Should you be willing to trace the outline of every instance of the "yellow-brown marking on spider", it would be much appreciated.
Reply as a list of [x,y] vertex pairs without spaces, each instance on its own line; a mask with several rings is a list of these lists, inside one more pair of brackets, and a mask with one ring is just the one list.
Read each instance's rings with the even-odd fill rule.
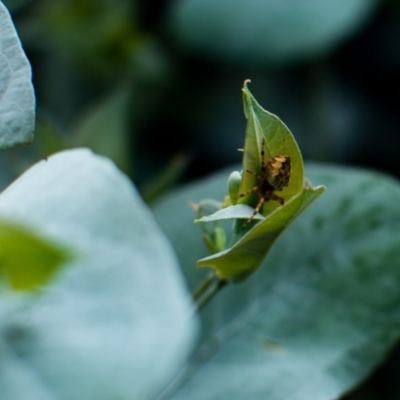
[[256,173],[247,169],[246,172],[252,174],[259,180],[258,184],[248,191],[244,193],[239,194],[237,198],[245,197],[256,192],[258,193],[259,200],[252,215],[245,223],[243,227],[250,223],[266,201],[270,200],[274,200],[278,202],[282,205],[284,205],[284,199],[274,194],[276,190],[280,191],[289,184],[291,173],[291,160],[289,156],[283,155],[272,156],[265,164],[265,139],[262,139],[261,154],[261,169],[260,173]]

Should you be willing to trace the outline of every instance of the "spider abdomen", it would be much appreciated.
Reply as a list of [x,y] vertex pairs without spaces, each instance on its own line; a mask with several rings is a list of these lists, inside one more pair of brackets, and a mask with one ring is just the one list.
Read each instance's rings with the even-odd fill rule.
[[259,198],[258,202],[251,217],[244,223],[243,227],[250,223],[258,212],[260,211],[266,201],[272,200],[277,201],[282,207],[286,201],[282,198],[274,194],[274,190],[281,190],[285,187],[288,186],[291,175],[291,160],[289,156],[281,155],[273,156],[265,163],[264,159],[265,153],[265,138],[262,139],[260,156],[261,160],[261,169],[258,173],[247,169],[246,172],[254,176],[258,180],[258,184],[245,192],[238,195],[236,199],[248,196],[253,193],[257,193]]
[[288,186],[291,174],[291,160],[289,156],[281,155],[277,155],[269,159],[266,164],[266,177],[268,182],[274,189],[279,190],[287,186]]

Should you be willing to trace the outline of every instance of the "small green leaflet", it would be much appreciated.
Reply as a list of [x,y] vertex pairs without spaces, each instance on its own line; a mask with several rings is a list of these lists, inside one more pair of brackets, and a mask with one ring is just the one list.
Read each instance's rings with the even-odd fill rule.
[[71,258],[66,249],[61,247],[50,241],[35,235],[24,227],[0,220],[0,274],[5,276],[11,287],[17,290],[28,290],[44,284],[50,279],[63,262],[67,261]]

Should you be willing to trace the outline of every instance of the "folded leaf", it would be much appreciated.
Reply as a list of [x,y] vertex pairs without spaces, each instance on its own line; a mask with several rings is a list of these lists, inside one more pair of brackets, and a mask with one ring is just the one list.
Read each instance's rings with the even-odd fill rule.
[[[324,191],[324,187],[312,188],[308,181],[304,182],[304,167],[301,153],[291,132],[279,118],[263,109],[250,93],[246,81],[243,89],[244,109],[248,121],[246,131],[243,159],[243,170],[239,193],[236,197],[239,204],[220,210],[213,214],[196,221],[202,223],[232,218],[235,213],[238,219],[236,230],[247,233],[230,248],[197,261],[197,267],[213,267],[220,279],[237,281],[245,279],[255,271],[260,265],[277,238],[302,211]],[[288,178],[283,188],[270,184],[267,165],[272,156],[284,159],[289,159],[290,163]],[[263,217],[256,214],[257,209],[266,217],[248,232],[249,222],[258,220]],[[279,202],[270,198],[279,190]],[[237,173],[232,173],[227,182],[233,181],[232,175],[236,178]],[[249,207],[244,205],[255,207],[254,211],[248,214]],[[261,201],[265,201],[261,210],[257,205]]]
[[320,186],[317,188],[305,188],[301,194],[293,198],[282,207],[275,210],[266,218],[252,229],[238,242],[233,247],[221,252],[202,259],[197,262],[198,267],[210,266],[214,268],[217,274],[221,279],[238,281],[246,278],[250,275],[260,266],[266,255],[278,237],[290,223],[299,214],[312,202],[324,192],[324,187]]

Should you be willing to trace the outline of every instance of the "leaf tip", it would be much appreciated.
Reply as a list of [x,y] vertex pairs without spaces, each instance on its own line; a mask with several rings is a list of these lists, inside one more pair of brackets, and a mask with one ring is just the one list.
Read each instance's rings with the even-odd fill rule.
[[251,81],[250,79],[246,79],[244,82],[242,90],[243,95],[244,107],[244,112],[246,119],[249,119],[251,104],[251,95],[247,86]]
[[247,88],[247,85],[252,82],[251,81],[250,79],[246,79],[244,82],[243,87],[243,89]]

